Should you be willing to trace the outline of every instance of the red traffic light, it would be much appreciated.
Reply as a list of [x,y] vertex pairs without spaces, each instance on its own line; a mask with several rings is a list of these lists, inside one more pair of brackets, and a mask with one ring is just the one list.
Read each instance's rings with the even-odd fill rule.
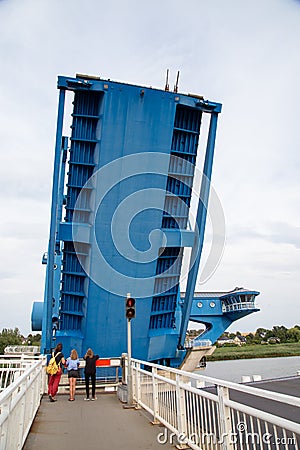
[[135,318],[135,299],[130,297],[126,299],[126,318],[129,319]]
[[133,307],[135,304],[135,299],[131,298],[128,298],[126,302],[126,306],[129,307]]

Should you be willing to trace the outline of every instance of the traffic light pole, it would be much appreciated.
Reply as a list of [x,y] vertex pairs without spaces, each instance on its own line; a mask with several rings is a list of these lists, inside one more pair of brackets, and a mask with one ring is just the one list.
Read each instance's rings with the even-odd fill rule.
[[132,407],[133,405],[133,392],[132,377],[131,356],[131,319],[127,319],[127,347],[128,359],[127,364],[128,362],[127,379],[127,407]]
[[132,349],[131,326],[131,319],[135,317],[135,299],[130,297],[132,296],[128,292],[125,302],[125,312],[127,323],[127,404],[123,408],[134,408],[133,401],[133,380],[132,376],[131,357]]

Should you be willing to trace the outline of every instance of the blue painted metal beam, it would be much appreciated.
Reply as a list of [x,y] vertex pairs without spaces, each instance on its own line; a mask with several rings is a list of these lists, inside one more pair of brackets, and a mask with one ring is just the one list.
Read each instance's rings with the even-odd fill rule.
[[[60,170],[59,181],[58,202],[57,220],[56,231],[57,233],[58,231],[59,225],[62,219],[62,215],[64,199],[65,174],[65,168],[67,159],[68,141],[68,137],[64,136],[63,138],[62,136],[62,141],[61,148],[62,146],[61,157]],[[58,237],[56,241],[59,241]]]
[[186,336],[190,315],[200,262],[203,246],[206,220],[209,196],[215,143],[218,113],[213,112],[211,117],[206,152],[199,201],[196,219],[196,226],[199,230],[195,232],[194,243],[191,254],[188,280],[187,281],[186,294],[183,306],[181,327],[180,329],[178,347],[179,349],[183,348]]
[[47,272],[46,299],[45,317],[46,327],[45,326],[46,333],[44,353],[46,354],[51,352],[52,344],[52,319],[53,297],[53,289],[54,273],[53,268],[55,260],[55,243],[57,227],[57,216],[59,188],[60,168],[61,158],[62,136],[65,98],[65,90],[61,89],[59,95],[57,125],[55,151],[53,176],[52,197],[51,209],[50,228],[48,249]]

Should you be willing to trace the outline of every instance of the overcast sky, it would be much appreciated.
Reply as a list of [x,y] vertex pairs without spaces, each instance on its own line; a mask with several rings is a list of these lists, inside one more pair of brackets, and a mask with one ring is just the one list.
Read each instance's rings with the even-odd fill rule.
[[162,0],[143,1],[134,0],[107,2],[100,0],[81,1],[77,0],[0,0],[0,48],[1,60],[0,83],[1,132],[0,195],[1,214],[0,233],[0,329],[18,327],[24,335],[29,333],[32,302],[43,299],[45,267],[41,265],[42,253],[47,250],[50,213],[50,203],[58,92],[56,88],[57,76],[85,73],[135,84],[164,88],[166,68],[170,68],[170,86],[174,84],[177,70],[180,70],[179,92],[203,94],[206,99],[223,103],[223,110],[219,120],[213,172],[213,183],[223,206],[226,223],[226,244],[220,265],[208,282],[198,287],[205,291],[225,291],[241,286],[260,291],[258,302],[261,311],[233,324],[231,330],[248,331],[280,324],[290,327],[300,322],[299,290],[300,270],[300,192],[299,188],[300,172],[300,2],[295,0],[255,0],[248,2],[237,0]]

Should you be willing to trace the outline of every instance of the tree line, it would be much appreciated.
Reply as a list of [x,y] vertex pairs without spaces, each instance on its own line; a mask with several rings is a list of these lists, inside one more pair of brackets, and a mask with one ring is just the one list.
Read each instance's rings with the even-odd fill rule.
[[[275,326],[271,329],[263,328],[261,327],[256,330],[256,332],[245,334],[238,331],[236,333],[224,332],[220,337],[226,337],[229,339],[233,339],[238,336],[244,336],[247,344],[283,343],[287,343],[300,342],[300,325],[295,325],[294,327],[288,328],[282,325],[280,326]],[[192,330],[194,329],[188,331],[187,336],[191,338],[199,335],[199,330]]]
[[277,343],[275,342],[281,343],[285,343],[300,342],[300,325],[295,325],[294,327],[290,328],[280,325],[282,326],[275,326],[271,329],[262,328],[258,328],[255,333],[250,333],[246,335],[246,342],[250,344]]

